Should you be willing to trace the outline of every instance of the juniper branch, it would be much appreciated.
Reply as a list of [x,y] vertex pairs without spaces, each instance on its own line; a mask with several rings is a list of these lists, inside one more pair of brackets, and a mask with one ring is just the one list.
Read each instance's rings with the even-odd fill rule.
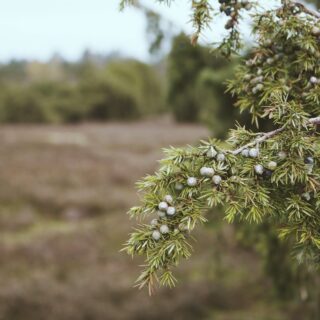
[[[281,8],[259,14],[255,17],[253,29],[257,36],[257,45],[252,51],[253,57],[238,67],[235,79],[228,82],[228,91],[237,97],[237,106],[243,111],[248,110],[255,122],[268,115],[277,129],[267,132],[253,132],[240,127],[232,131],[229,140],[231,147],[226,150],[213,138],[194,147],[166,149],[167,157],[161,161],[161,167],[156,173],[139,182],[138,187],[143,193],[141,206],[130,209],[130,216],[142,219],[154,214],[158,217],[134,231],[126,244],[126,250],[131,255],[139,254],[146,256],[146,263],[138,281],[139,286],[149,285],[152,289],[160,274],[159,284],[173,286],[175,281],[170,268],[177,265],[181,259],[190,257],[189,233],[198,225],[206,220],[203,214],[209,207],[224,205],[227,222],[233,222],[236,217],[249,222],[260,222],[265,219],[283,227],[280,233],[281,237],[291,236],[296,239],[296,255],[300,260],[320,266],[320,234],[319,230],[320,192],[320,171],[319,164],[320,154],[319,133],[316,126],[320,125],[320,74],[319,35],[320,12],[311,10],[298,0],[282,0]],[[205,10],[208,0],[192,1],[197,4],[192,9],[195,25],[207,27],[212,13]],[[229,19],[225,27],[232,33],[241,17],[237,15],[237,2],[228,2],[227,6],[221,1],[220,9]],[[239,37],[225,40],[219,48],[228,56],[234,51],[239,52]],[[250,10],[252,1],[248,1],[243,9]],[[310,114],[319,116],[308,118]]]
[[[262,134],[260,136],[249,143],[237,149],[232,151],[228,151],[228,153],[230,153],[234,155],[236,155],[240,153],[245,149],[256,145],[269,139],[282,132],[286,129],[286,125],[272,131],[264,133],[260,133]],[[314,118],[310,118],[307,123],[310,124],[319,125],[320,123],[320,117],[316,117]]]

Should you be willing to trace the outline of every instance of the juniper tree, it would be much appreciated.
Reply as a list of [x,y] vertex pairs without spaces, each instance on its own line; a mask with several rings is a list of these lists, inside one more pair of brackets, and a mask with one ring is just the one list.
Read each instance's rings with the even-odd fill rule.
[[[269,222],[277,227],[281,238],[291,237],[295,243],[293,250],[297,259],[317,267],[320,263],[320,144],[317,126],[320,122],[320,13],[309,9],[298,1],[283,0],[275,10],[256,11],[256,3],[249,1],[219,0],[220,14],[227,16],[226,28],[229,32],[217,47],[226,57],[241,52],[242,44],[239,26],[244,10],[252,13],[252,30],[255,37],[255,45],[251,48],[249,57],[245,58],[228,84],[228,89],[237,99],[236,105],[241,111],[248,110],[258,129],[260,119],[269,120],[273,128],[270,132],[251,131],[240,125],[231,130],[227,141],[223,143],[215,139],[200,142],[198,146],[188,146],[184,148],[169,148],[164,150],[166,157],[161,161],[159,170],[153,175],[149,175],[137,184],[141,197],[141,205],[130,209],[130,216],[138,219],[139,223],[125,245],[125,250],[131,255],[145,255],[145,266],[137,281],[139,287],[148,286],[150,293],[158,281],[161,285],[174,286],[176,281],[171,269],[179,264],[180,259],[191,257],[192,232],[196,226],[207,221],[205,213],[208,208],[220,205],[224,206],[225,218],[230,224],[237,219],[253,223]],[[190,40],[194,45],[202,33],[212,22],[217,13],[214,0],[193,0],[191,8],[195,32]],[[145,221],[152,218],[151,224]]]

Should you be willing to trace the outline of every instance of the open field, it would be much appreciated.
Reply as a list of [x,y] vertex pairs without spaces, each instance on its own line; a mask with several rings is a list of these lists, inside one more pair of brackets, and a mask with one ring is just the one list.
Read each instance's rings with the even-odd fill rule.
[[161,155],[161,147],[191,143],[209,135],[203,127],[173,124],[167,119],[125,124],[90,124],[75,126],[4,126],[0,128],[0,230],[1,234],[0,253],[0,320],[84,320],[165,319],[264,320],[304,319],[300,312],[287,304],[277,304],[269,280],[263,277],[259,260],[254,252],[237,244],[234,229],[212,216],[213,223],[198,232],[193,259],[183,263],[177,274],[179,281],[178,287],[173,290],[162,289],[150,299],[146,292],[131,288],[142,261],[134,260],[119,252],[133,223],[129,221],[125,211],[138,200],[133,184],[137,179],[154,170]]

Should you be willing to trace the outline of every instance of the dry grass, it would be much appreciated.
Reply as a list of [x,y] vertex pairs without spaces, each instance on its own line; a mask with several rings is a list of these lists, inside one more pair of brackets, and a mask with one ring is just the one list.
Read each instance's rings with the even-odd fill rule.
[[253,252],[249,252],[237,245],[233,228],[229,226],[206,228],[198,233],[198,241],[195,245],[195,254],[192,260],[183,264],[178,271],[178,279],[183,279],[175,290],[160,290],[156,296],[149,298],[146,292],[133,289],[132,284],[139,271],[137,260],[133,261],[119,251],[130,230],[131,223],[125,213],[137,200],[133,182],[154,170],[161,155],[161,147],[191,143],[207,136],[208,132],[199,126],[175,125],[168,120],[162,120],[124,124],[66,126],[8,126],[0,128],[0,168],[1,176],[0,197],[0,230],[1,234],[0,255],[0,319],[11,320],[45,320],[156,319],[175,319],[258,320],[301,319],[290,314],[288,307],[283,309],[274,304],[269,282],[261,276],[259,261]]

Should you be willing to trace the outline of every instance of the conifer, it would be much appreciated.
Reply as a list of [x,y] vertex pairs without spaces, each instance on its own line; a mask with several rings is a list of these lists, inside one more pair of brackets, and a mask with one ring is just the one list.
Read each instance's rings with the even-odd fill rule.
[[[161,285],[174,286],[176,282],[171,270],[179,264],[180,260],[190,258],[192,249],[190,235],[196,226],[207,221],[205,214],[208,208],[223,205],[226,220],[231,223],[236,219],[251,223],[270,222],[277,227],[281,238],[291,237],[296,241],[293,250],[298,260],[316,266],[320,265],[320,144],[317,126],[320,122],[320,13],[310,9],[298,1],[283,0],[275,10],[255,11],[256,1],[217,1],[221,9],[216,13],[211,0],[192,0],[192,19],[195,30],[191,40],[195,44],[203,32],[213,21],[215,14],[225,15],[227,19],[226,28],[229,35],[217,46],[221,53],[228,57],[234,53],[241,53],[242,44],[239,26],[244,11],[252,12],[253,32],[256,36],[255,45],[251,48],[249,57],[245,58],[228,84],[228,89],[237,99],[236,107],[243,111],[249,111],[253,122],[258,128],[260,119],[268,119],[274,129],[268,132],[250,131],[239,125],[230,131],[227,148],[216,140],[201,141],[199,145],[182,148],[169,148],[164,150],[166,156],[157,172],[137,183],[142,196],[140,206],[131,208],[129,216],[140,219],[141,223],[131,235],[124,248],[130,255],[145,255],[145,267],[137,281],[139,287],[148,286],[150,293],[158,281]],[[154,230],[155,224],[145,224],[143,219],[150,216],[157,217],[161,230]],[[174,200],[174,208],[166,199],[169,194]],[[159,215],[159,211],[167,211],[166,215]],[[131,1],[122,1],[123,6]]]

